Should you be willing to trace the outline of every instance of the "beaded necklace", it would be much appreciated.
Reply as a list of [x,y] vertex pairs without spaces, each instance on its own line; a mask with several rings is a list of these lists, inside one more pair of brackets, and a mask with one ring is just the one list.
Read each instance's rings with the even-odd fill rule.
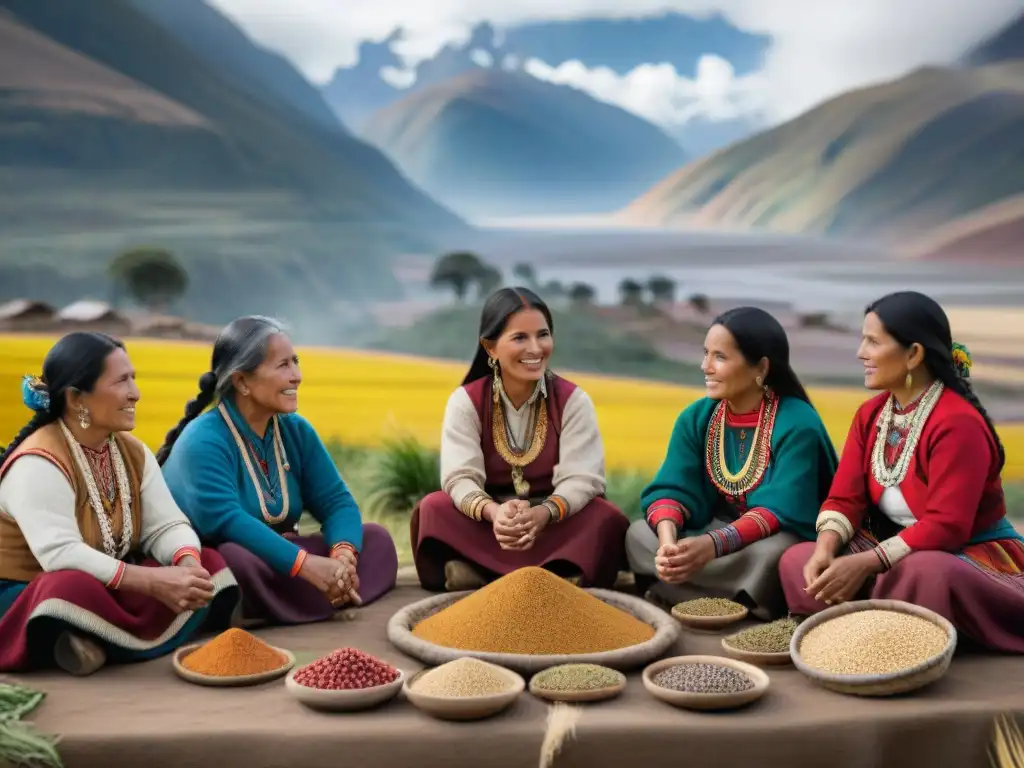
[[286,473],[291,468],[285,458],[278,417],[273,415],[270,428],[274,431],[273,437],[274,453],[282,494],[282,506],[280,515],[271,515],[267,506],[268,496],[273,497],[268,481],[266,491],[256,473],[249,450],[237,429],[224,403],[219,403],[218,409],[232,435],[257,494],[263,519],[270,524],[276,524],[284,521],[289,515],[289,494]]
[[742,497],[760,484],[769,462],[771,437],[778,408],[778,397],[770,392],[762,401],[759,409],[758,422],[751,440],[751,448],[740,470],[734,473],[729,470],[725,452],[728,404],[724,399],[716,406],[709,423],[705,455],[705,467],[711,481],[720,492],[729,497]]
[[513,486],[516,493],[520,498],[527,498],[531,486],[524,478],[524,468],[538,458],[545,445],[548,431],[548,415],[544,398],[538,397],[533,406],[533,424],[532,435],[526,447],[521,450],[513,447],[503,403],[499,398],[492,408],[492,437],[495,448],[501,458],[511,466]]
[[131,491],[125,463],[112,435],[108,437],[107,442],[119,499],[122,518],[122,527],[120,543],[115,541],[110,513],[104,504],[92,469],[82,447],[64,422],[60,420],[59,425],[75,464],[85,481],[90,505],[94,512],[100,527],[104,552],[108,555],[120,560],[130,551],[133,534],[133,523],[131,513]]
[[[876,420],[877,438],[872,450],[871,469],[874,478],[883,489],[900,485],[905,477],[926,423],[944,389],[942,381],[936,381],[923,393],[914,409],[908,413],[898,414],[895,409],[895,398],[890,394]],[[899,455],[891,465],[886,462],[886,447],[893,434],[899,440],[901,428],[907,430],[902,450]]]

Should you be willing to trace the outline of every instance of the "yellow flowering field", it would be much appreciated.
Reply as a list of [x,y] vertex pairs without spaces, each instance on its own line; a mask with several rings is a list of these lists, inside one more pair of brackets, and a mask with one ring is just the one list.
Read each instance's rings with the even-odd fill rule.
[[[407,433],[436,448],[446,399],[460,381],[468,365],[380,353],[322,348],[303,348],[299,351],[304,379],[300,394],[300,412],[311,420],[324,438],[335,437],[348,444],[373,447],[389,434]],[[652,472],[659,467],[674,420],[681,409],[703,394],[699,389],[580,373],[571,377],[592,396],[598,411],[609,467]],[[127,342],[143,396],[139,406],[137,435],[155,450],[182,413],[186,402],[196,395],[198,378],[209,367],[210,345],[147,339],[132,339]],[[25,373],[40,374],[42,360],[55,337],[11,335],[0,336],[0,439],[5,444],[31,416],[20,400],[20,379]],[[867,394],[859,389],[817,388],[810,393],[838,449],[842,447],[854,410]],[[1024,479],[1024,424],[999,426],[1008,455],[1005,479]]]

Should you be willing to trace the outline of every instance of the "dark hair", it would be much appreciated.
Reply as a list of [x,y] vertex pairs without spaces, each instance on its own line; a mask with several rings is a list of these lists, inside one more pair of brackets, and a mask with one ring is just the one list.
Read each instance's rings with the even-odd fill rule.
[[731,309],[721,314],[712,322],[712,326],[720,325],[727,329],[733,337],[738,348],[748,364],[756,367],[764,357],[769,361],[769,369],[764,384],[769,387],[780,397],[795,397],[811,405],[810,398],[791,366],[788,337],[782,325],[769,313],[757,307],[745,306]]
[[477,348],[468,372],[463,381],[463,386],[492,374],[488,359],[488,354],[479,340],[496,341],[504,331],[511,317],[524,309],[535,309],[543,314],[550,330],[554,331],[553,319],[549,307],[536,293],[524,287],[504,287],[491,294],[486,301],[482,309]]
[[48,352],[42,365],[41,386],[45,386],[45,396],[49,398],[45,409],[37,410],[34,415],[0,454],[0,463],[10,455],[35,431],[60,419],[66,410],[68,389],[88,393],[92,392],[105,367],[107,357],[115,350],[125,348],[123,342],[106,334],[97,332],[72,332],[62,337]]
[[1005,451],[991,418],[973,390],[970,380],[959,372],[953,358],[953,340],[949,320],[943,309],[934,299],[916,291],[901,291],[888,294],[866,307],[865,314],[875,313],[890,336],[906,349],[917,343],[924,348],[924,365],[932,376],[967,400],[983,417],[997,445],[1000,471],[1005,464]]
[[232,375],[237,372],[250,373],[266,360],[269,338],[284,331],[284,325],[275,319],[262,316],[248,316],[234,320],[222,330],[214,344],[211,361],[211,370],[199,376],[197,396],[186,404],[183,418],[168,432],[162,445],[156,455],[159,465],[164,463],[184,428],[218,398],[222,399],[230,395],[233,389]]

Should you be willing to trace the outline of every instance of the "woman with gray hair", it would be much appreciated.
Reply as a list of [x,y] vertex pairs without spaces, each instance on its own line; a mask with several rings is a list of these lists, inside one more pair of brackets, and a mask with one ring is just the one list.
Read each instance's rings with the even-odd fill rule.
[[[397,575],[397,553],[390,535],[381,525],[362,522],[359,509],[325,446],[310,423],[296,412],[301,376],[298,357],[280,322],[254,315],[235,320],[224,329],[214,344],[211,370],[200,377],[198,396],[186,405],[184,418],[167,436],[157,456],[172,494],[203,540],[216,547],[234,573],[243,594],[243,621],[297,624],[329,619],[337,607],[370,603],[394,587]],[[296,524],[305,509],[321,523],[321,534],[299,537]]]

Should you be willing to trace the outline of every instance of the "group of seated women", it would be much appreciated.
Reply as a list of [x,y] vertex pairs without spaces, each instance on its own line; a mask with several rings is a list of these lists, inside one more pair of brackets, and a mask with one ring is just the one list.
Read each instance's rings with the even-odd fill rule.
[[[953,343],[947,316],[933,300],[914,291],[890,294],[867,308],[859,354],[867,387],[878,392],[857,410],[841,459],[789,361],[789,343],[780,323],[759,308],[736,308],[715,319],[707,332],[702,366],[708,395],[684,409],[675,423],[661,468],[642,494],[643,519],[632,522],[606,498],[604,453],[594,405],[585,391],[549,370],[555,332],[549,307],[529,289],[504,287],[485,303],[475,357],[464,382],[449,398],[441,433],[441,489],[424,497],[412,512],[410,531],[418,579],[429,590],[472,590],[523,566],[542,566],[579,586],[611,588],[622,570],[632,570],[640,593],[666,604],[699,594],[737,599],[761,619],[809,615],[831,605],[870,596],[908,601],[936,610],[980,647],[1024,653],[1024,539],[1007,520],[1000,477],[1005,455],[991,420],[970,386],[967,350]],[[40,377],[25,377],[21,395],[35,414],[0,456],[0,672],[55,665],[75,675],[90,674],[109,662],[143,660],[169,653],[197,633],[256,623],[297,624],[330,619],[338,608],[369,604],[394,588],[398,567],[395,545],[384,527],[366,522],[322,440],[298,411],[299,360],[283,327],[268,317],[245,317],[226,326],[214,345],[210,370],[199,377],[198,392],[155,455],[131,433],[140,394],[124,344],[101,333],[71,332],[49,351]],[[305,511],[320,523],[319,535],[298,535],[298,521]]]

